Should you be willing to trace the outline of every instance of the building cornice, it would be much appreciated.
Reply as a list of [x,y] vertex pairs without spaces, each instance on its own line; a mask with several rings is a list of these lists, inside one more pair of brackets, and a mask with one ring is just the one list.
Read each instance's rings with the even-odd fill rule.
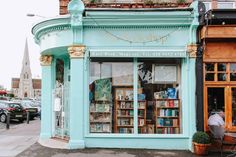
[[[189,27],[194,19],[192,11],[188,10],[186,11],[177,11],[165,12],[151,11],[147,12],[141,11],[134,12],[129,11],[125,12],[116,12],[106,11],[102,12],[96,11],[87,11],[85,16],[83,18],[83,28],[102,28],[125,29],[130,28],[137,29],[160,28],[166,28],[183,26],[184,27]],[[71,29],[70,16],[66,15],[67,16],[61,16],[45,20],[40,22],[33,26],[32,30],[32,34],[34,34],[36,42],[39,43],[40,36],[56,31],[67,31]]]

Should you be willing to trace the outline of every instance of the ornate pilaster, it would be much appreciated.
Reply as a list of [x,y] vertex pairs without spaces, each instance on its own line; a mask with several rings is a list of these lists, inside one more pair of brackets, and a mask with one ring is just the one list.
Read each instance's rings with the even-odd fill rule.
[[40,62],[41,66],[50,66],[52,62],[52,56],[48,55],[41,55],[40,58]]
[[191,45],[187,45],[187,52],[190,58],[196,58],[197,56],[197,44],[189,44]]
[[68,52],[70,56],[70,58],[83,58],[84,57],[85,49],[86,49],[85,45],[75,45],[68,47]]

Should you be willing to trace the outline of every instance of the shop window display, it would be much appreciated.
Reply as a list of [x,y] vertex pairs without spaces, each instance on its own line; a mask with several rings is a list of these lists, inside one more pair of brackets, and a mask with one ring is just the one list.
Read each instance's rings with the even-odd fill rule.
[[[141,60],[135,63],[132,59],[119,61],[119,59],[115,60],[102,61],[94,59],[90,63],[90,70],[89,101],[90,99],[89,113],[90,133],[101,133],[134,134],[134,126],[138,127],[138,133],[143,134],[181,134],[181,105],[179,89],[180,87],[180,64],[178,60],[160,60],[162,61],[154,60]],[[137,66],[138,71],[135,74],[139,76],[137,82],[134,82],[133,66]],[[137,115],[134,114],[134,104],[137,104]],[[137,103],[134,102],[134,93],[137,93]],[[137,116],[137,124],[135,126],[134,122],[135,116]],[[133,85],[137,85],[137,91],[134,91]]]
[[139,133],[150,134],[181,134],[181,109],[179,87],[180,89],[180,65],[178,60],[168,60],[164,61],[152,60],[140,60],[138,63],[138,74],[139,78],[138,89],[138,101],[146,100],[146,112],[145,125],[143,129],[139,131]]
[[89,95],[90,103],[90,117],[89,115],[90,123],[90,133],[134,133],[133,124],[133,64],[132,60],[124,62],[96,61],[90,63],[90,86],[89,84],[90,91]]

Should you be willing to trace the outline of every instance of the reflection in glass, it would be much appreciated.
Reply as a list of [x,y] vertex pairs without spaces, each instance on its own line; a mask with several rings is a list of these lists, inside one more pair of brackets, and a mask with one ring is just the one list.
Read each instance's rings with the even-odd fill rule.
[[231,88],[232,96],[232,125],[235,126],[236,126],[236,88]]
[[230,73],[230,81],[236,81],[236,73]]
[[[182,86],[176,82],[171,81],[173,82],[167,81],[172,79],[173,75],[169,73],[174,72],[170,68],[170,63],[162,64],[159,63],[155,60],[142,60],[140,59],[138,63],[138,127],[139,125],[138,132],[140,134],[178,134],[182,133],[181,105],[179,99],[179,90]],[[152,76],[156,75],[159,77],[165,78],[166,82],[162,82],[158,81],[154,82]],[[178,64],[174,62],[171,66],[175,67],[176,75],[178,74]],[[164,70],[161,70],[154,67],[160,64]]]
[[230,71],[232,72],[236,72],[236,64],[235,63],[231,63],[230,66]]
[[226,71],[226,63],[218,63],[217,65],[218,71]]
[[134,133],[133,116],[134,116],[133,105],[133,87],[132,89],[133,81],[133,64],[132,60],[125,62],[124,61],[120,62],[116,60],[116,62],[112,61],[102,61],[92,60],[90,63],[90,72],[89,97],[90,105],[89,109],[90,113],[89,117],[90,125],[90,133],[123,133],[127,134],[130,133]]
[[226,74],[224,73],[218,73],[218,81],[226,81]]
[[208,71],[214,71],[214,63],[206,63],[205,66],[205,70]]
[[208,93],[207,97],[208,105],[208,117],[213,114],[221,110],[224,111],[225,109],[224,105],[225,103],[224,92],[224,88],[222,87],[216,88],[212,87],[214,88],[209,87],[208,89],[207,87],[207,93]]
[[205,77],[205,81],[214,81],[214,73],[206,73]]

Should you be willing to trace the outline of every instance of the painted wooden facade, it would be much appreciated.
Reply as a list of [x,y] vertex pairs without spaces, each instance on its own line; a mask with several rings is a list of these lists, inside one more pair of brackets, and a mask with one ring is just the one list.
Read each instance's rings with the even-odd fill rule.
[[[199,109],[203,105],[202,111],[198,112],[199,117],[200,120],[202,115],[204,120],[203,127],[205,131],[208,131],[207,119],[212,112],[217,112],[217,110],[221,110],[225,111],[225,127],[227,131],[234,132],[236,131],[235,122],[235,82],[234,78],[235,52],[236,49],[235,44],[236,34],[234,18],[235,18],[235,10],[225,9],[220,9],[216,10],[212,10],[206,14],[206,25],[203,26],[200,32],[200,36],[201,44],[203,67],[199,77],[203,79],[203,96],[203,104],[199,103]],[[203,113],[204,110],[204,115],[200,114],[199,113]]]

